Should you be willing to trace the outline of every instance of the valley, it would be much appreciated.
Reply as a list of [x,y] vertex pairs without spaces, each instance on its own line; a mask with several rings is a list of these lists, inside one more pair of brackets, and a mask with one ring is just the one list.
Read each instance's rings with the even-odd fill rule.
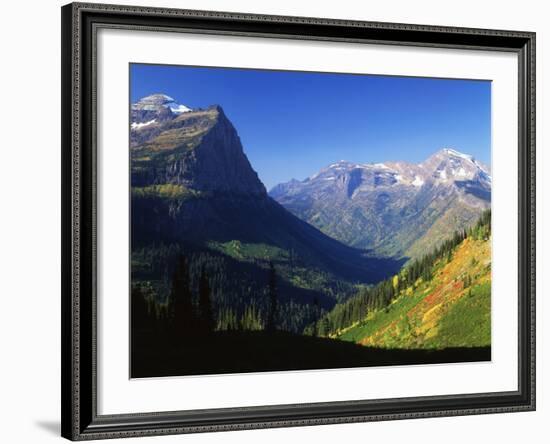
[[267,191],[246,155],[237,131],[219,104],[195,110],[163,94],[153,94],[133,103],[130,114],[132,371],[133,376],[218,373],[288,369],[324,368],[478,360],[490,359],[490,212],[491,178],[489,169],[468,155],[447,147],[418,164],[390,161],[378,165],[339,161],[308,178],[282,183]]

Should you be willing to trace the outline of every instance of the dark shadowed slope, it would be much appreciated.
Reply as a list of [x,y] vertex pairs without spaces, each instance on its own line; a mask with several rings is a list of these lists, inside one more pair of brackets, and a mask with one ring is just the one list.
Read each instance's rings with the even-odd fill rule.
[[491,359],[490,347],[452,348],[441,350],[413,350],[372,348],[338,340],[297,335],[280,332],[270,334],[263,332],[219,332],[210,337],[172,344],[160,341],[154,341],[149,337],[141,336],[136,339],[135,346],[140,352],[131,356],[131,378],[207,374],[219,374],[270,371],[322,369],[417,364],[487,361]]

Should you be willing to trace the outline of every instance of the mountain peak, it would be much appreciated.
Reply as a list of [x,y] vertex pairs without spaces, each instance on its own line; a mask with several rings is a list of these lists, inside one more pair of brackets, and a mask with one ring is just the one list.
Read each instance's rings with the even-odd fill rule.
[[340,160],[338,161],[333,163],[329,165],[326,169],[334,169],[345,168],[349,167],[353,165],[351,162],[344,160]]
[[[145,165],[133,170],[132,186],[148,186],[161,183],[181,185],[188,189],[198,192],[219,193],[237,195],[266,195],[265,188],[252,168],[245,154],[238,134],[220,106],[212,105],[207,108],[184,111],[178,114],[173,110],[184,105],[179,105],[170,97],[164,94],[155,94],[143,98],[132,106],[131,136],[131,145],[134,155],[148,165],[154,163],[156,170],[151,166],[145,174]],[[165,153],[170,151],[175,154],[167,157]],[[135,167],[142,161],[134,161]]]
[[435,153],[435,156],[444,156],[449,157],[458,158],[466,160],[473,161],[475,160],[473,156],[460,152],[452,148],[446,147]]
[[144,102],[152,103],[161,104],[174,101],[175,100],[171,97],[163,93],[156,93],[142,98],[137,102],[146,103]]
[[169,109],[172,113],[177,114],[192,111],[192,109],[184,105],[178,103],[171,97],[163,93],[156,93],[142,98],[132,105],[132,110],[139,111],[150,111],[157,112],[162,111],[163,108]]
[[476,160],[472,155],[466,154],[452,148],[445,147],[436,152],[421,164],[428,172],[433,172],[434,175],[446,182],[447,176],[456,177],[460,180],[471,179],[480,175],[490,181],[489,169],[484,165]]

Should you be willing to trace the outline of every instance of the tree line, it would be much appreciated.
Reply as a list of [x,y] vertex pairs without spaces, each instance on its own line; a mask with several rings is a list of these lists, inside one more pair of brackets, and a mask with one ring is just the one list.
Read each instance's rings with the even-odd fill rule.
[[196,337],[203,337],[215,331],[261,330],[274,331],[278,328],[279,309],[277,283],[277,274],[274,264],[270,261],[267,282],[268,293],[267,310],[263,310],[252,301],[239,313],[235,307],[220,307],[216,310],[212,301],[210,277],[204,264],[201,266],[197,293],[193,291],[189,259],[185,256],[180,254],[172,275],[171,288],[169,296],[166,301],[160,303],[152,296],[151,289],[140,285],[132,286],[132,328],[170,334],[173,338]]
[[[188,245],[158,243],[132,249],[132,281],[134,292],[151,301],[150,311],[161,321],[168,318],[168,303],[172,289],[173,274],[180,255],[184,254],[188,263],[191,290],[194,295],[198,293],[201,270],[203,266],[207,271],[216,330],[232,330],[243,329],[252,330],[265,329],[270,308],[269,270],[271,261],[276,269],[277,280],[278,306],[276,319],[277,329],[301,334],[305,326],[319,318],[319,311],[315,306],[315,300],[323,313],[329,310],[334,306],[334,300],[344,300],[355,293],[355,286],[351,283],[335,279],[321,270],[315,269],[302,270],[295,259],[294,275],[289,264],[283,259],[276,260],[249,258],[245,261],[239,261],[222,253]],[[292,279],[298,280],[300,284],[296,286]]]
[[[372,287],[356,286],[355,295],[341,303],[328,305],[321,292],[294,287],[285,282],[288,264],[279,263],[276,268],[272,261],[238,262],[210,251],[186,249],[176,244],[159,244],[134,252],[132,270],[132,306],[133,324],[139,328],[167,332],[179,327],[183,335],[204,334],[214,331],[263,330],[277,329],[310,335],[328,336],[365,318],[369,311],[383,309],[400,293],[413,286],[420,279],[427,281],[432,278],[435,263],[442,258],[451,261],[454,249],[467,237],[478,239],[489,239],[491,227],[491,212],[486,210],[473,226],[466,230],[460,230],[430,253],[409,263],[397,274]],[[330,291],[349,292],[350,284],[332,281],[334,289]],[[313,277],[324,281],[329,278],[314,273]],[[148,266],[135,266],[134,262]]]

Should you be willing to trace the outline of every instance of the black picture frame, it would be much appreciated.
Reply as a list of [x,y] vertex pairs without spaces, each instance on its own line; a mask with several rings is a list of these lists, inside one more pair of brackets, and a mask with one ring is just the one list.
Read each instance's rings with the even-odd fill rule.
[[[289,17],[78,3],[73,3],[62,7],[62,129],[62,436],[71,440],[95,439],[277,427],[525,411],[535,410],[535,33],[525,32],[295,17]],[[284,405],[108,415],[97,415],[96,344],[96,179],[95,38],[98,27],[108,27],[217,34],[417,46],[512,52],[517,55],[519,68],[519,132],[518,147],[519,169],[519,193],[518,346],[519,378],[517,391],[457,395]]]

